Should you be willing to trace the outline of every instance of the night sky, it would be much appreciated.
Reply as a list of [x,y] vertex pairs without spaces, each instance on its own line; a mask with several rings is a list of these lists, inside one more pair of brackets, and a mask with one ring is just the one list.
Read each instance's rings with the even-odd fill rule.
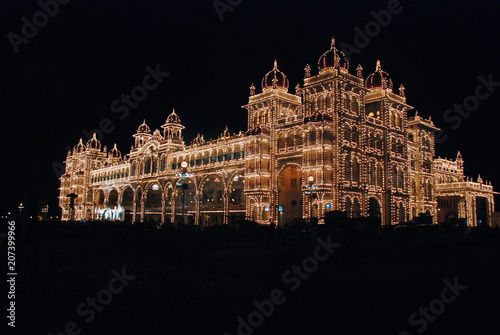
[[[246,129],[246,111],[239,107],[247,103],[251,82],[260,90],[260,82],[265,73],[272,69],[274,59],[278,59],[278,67],[288,76],[292,93],[297,83],[303,83],[305,65],[309,63],[316,75],[318,57],[329,48],[331,37],[336,37],[337,47],[343,42],[355,46],[355,27],[365,32],[365,25],[375,19],[370,12],[386,9],[390,1],[234,1],[232,11],[225,11],[221,20],[211,1],[72,1],[62,6],[35,35],[18,45],[16,53],[8,36],[10,32],[22,36],[23,16],[32,23],[34,14],[42,9],[36,1],[3,0],[0,4],[1,55],[0,70],[0,105],[2,112],[1,170],[2,188],[1,215],[13,210],[28,197],[34,206],[39,199],[49,200],[51,211],[56,211],[59,182],[52,165],[65,161],[67,147],[76,145],[80,137],[88,141],[83,132],[98,128],[102,119],[111,119],[113,131],[104,135],[103,144],[111,149],[115,141],[122,153],[128,153],[133,142],[132,136],[144,118],[152,130],[160,127],[174,107],[185,126],[184,136],[187,144],[200,132],[206,139],[215,138],[228,126],[231,133]],[[406,88],[407,102],[445,131],[447,139],[436,147],[438,156],[454,158],[460,149],[465,161],[465,173],[475,179],[480,172],[483,179],[492,181],[496,191],[500,191],[499,161],[500,85],[460,124],[443,120],[446,110],[474,95],[481,76],[500,83],[498,15],[500,4],[492,1],[447,1],[401,0],[400,13],[391,15],[391,21],[363,47],[351,56],[350,72],[354,73],[358,63],[362,64],[364,77],[374,71],[376,60],[381,59],[382,68],[390,74],[396,89],[402,83]],[[148,66],[170,74],[124,117],[111,109],[111,103],[143,82]],[[457,114],[447,114],[456,120]]]

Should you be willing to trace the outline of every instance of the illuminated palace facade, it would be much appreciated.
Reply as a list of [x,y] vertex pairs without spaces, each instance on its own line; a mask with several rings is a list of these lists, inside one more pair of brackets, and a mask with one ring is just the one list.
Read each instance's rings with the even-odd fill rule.
[[[242,107],[248,111],[248,129],[235,134],[225,130],[217,139],[205,141],[202,135],[198,135],[189,146],[185,144],[182,134],[184,127],[174,110],[159,129],[152,131],[144,121],[134,135],[134,144],[128,154],[124,155],[115,146],[109,151],[94,137],[85,144],[81,140],[68,154],[65,162],[66,170],[60,180],[60,204],[63,220],[89,220],[93,219],[138,222],[154,220],[159,223],[177,223],[181,221],[204,226],[224,224],[240,219],[248,219],[263,223],[273,222],[281,225],[298,219],[321,218],[329,211],[344,211],[350,217],[371,216],[380,217],[383,224],[394,224],[411,220],[414,216],[431,215],[436,223],[455,218],[465,218],[468,224],[490,223],[494,202],[492,185],[479,177],[475,182],[464,176],[462,158],[459,152],[455,160],[435,158],[435,126],[431,120],[407,113],[414,108],[407,104],[403,85],[394,93],[392,80],[377,61],[375,72],[364,78],[362,66],[358,65],[354,74],[349,73],[349,63],[345,55],[336,48],[333,39],[331,46],[319,59],[319,74],[313,75],[310,66],[306,65],[303,85],[296,84],[295,93],[289,93],[289,81],[276,65],[262,79],[262,92],[258,92],[252,83],[248,103]],[[69,193],[77,194],[73,209],[69,208]]]

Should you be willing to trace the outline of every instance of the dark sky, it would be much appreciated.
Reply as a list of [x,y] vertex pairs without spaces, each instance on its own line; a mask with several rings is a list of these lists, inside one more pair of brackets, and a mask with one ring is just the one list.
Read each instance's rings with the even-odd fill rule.
[[[250,84],[254,82],[260,91],[260,80],[277,58],[279,67],[289,78],[291,87],[303,82],[305,64],[309,63],[316,74],[318,57],[329,48],[331,37],[354,46],[355,26],[364,31],[366,24],[374,19],[370,12],[386,9],[390,1],[256,1],[243,1],[225,14],[222,22],[211,1],[72,1],[61,6],[56,14],[15,52],[8,37],[9,32],[22,36],[23,16],[33,23],[33,17],[41,8],[37,1],[3,0],[0,4],[1,51],[0,74],[0,105],[2,109],[2,195],[0,213],[15,209],[26,195],[34,202],[39,199],[48,199],[52,209],[56,209],[59,183],[51,164],[65,160],[67,145],[73,147],[86,130],[96,129],[103,118],[110,118],[115,129],[104,137],[103,144],[110,148],[116,142],[123,153],[127,153],[132,143],[132,135],[144,118],[152,129],[159,128],[174,107],[186,127],[185,138],[189,144],[199,131],[208,139],[217,137],[227,125],[232,132],[246,129],[246,112],[239,107],[247,102]],[[453,158],[460,149],[465,160],[466,173],[476,179],[478,172],[500,190],[500,177],[498,173],[500,145],[498,141],[500,86],[456,129],[451,128],[456,123],[443,120],[444,112],[475,93],[479,75],[500,82],[498,35],[498,14],[500,5],[492,1],[449,1],[401,0],[402,10],[352,58],[350,70],[353,74],[358,63],[363,64],[365,77],[374,70],[376,60],[381,59],[383,69],[390,74],[397,88],[402,82],[406,88],[407,101],[426,117],[431,115],[436,125],[446,132],[448,139],[437,147],[437,154]],[[171,74],[122,120],[110,108],[113,101],[142,83],[146,66],[155,67]]]

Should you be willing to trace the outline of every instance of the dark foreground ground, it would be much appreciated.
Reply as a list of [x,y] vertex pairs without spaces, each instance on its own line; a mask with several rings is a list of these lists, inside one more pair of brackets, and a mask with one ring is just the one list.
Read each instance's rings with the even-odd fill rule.
[[[189,230],[167,230],[120,228],[109,226],[74,227],[51,224],[29,226],[23,250],[18,251],[18,274],[16,290],[17,317],[15,334],[24,334],[207,334],[333,334],[350,335],[420,334],[500,334],[500,240],[493,232],[484,236],[432,236],[426,239],[398,240],[393,238],[375,239],[369,243],[344,242],[324,261],[319,261],[316,270],[310,258],[305,264],[313,268],[307,278],[289,273],[293,265],[301,265],[307,257],[313,256],[318,243],[314,236],[245,236],[224,232],[197,232]],[[280,304],[268,308],[267,316],[260,317],[253,302],[269,300],[274,289],[281,289]],[[122,269],[130,277],[120,292],[109,295],[105,292],[116,271],[120,273]],[[458,285],[457,293],[446,292],[442,303],[442,291],[448,287],[445,280]],[[87,298],[97,298],[106,302],[90,308]],[[427,322],[420,309],[430,308]],[[239,326],[243,319],[247,323],[250,315],[250,325]],[[408,318],[416,312],[412,326]],[[77,330],[64,332],[65,327],[73,328]],[[328,254],[322,249],[320,255]]]

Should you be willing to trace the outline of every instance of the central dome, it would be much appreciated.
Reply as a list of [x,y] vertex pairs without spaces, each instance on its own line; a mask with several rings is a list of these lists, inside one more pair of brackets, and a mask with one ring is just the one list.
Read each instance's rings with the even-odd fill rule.
[[324,69],[331,68],[343,68],[348,71],[349,67],[349,62],[346,56],[343,51],[338,50],[335,46],[335,40],[336,39],[332,38],[331,46],[330,50],[327,51],[319,58],[318,65],[320,72]]
[[287,76],[277,68],[277,62],[275,59],[274,64],[274,68],[266,74],[262,80],[262,87],[263,91],[267,89],[278,89],[276,88],[284,89],[288,91],[289,83]]

